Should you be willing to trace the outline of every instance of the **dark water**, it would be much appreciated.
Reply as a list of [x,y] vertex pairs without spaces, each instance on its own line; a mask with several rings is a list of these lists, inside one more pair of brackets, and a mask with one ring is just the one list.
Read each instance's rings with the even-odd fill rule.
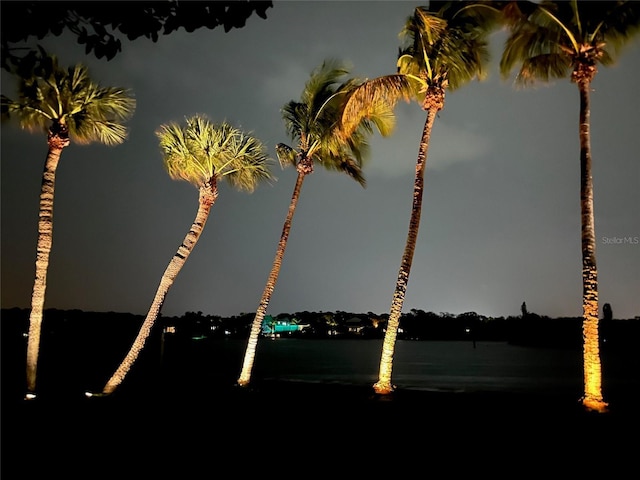
[[[582,363],[582,352],[580,348],[537,348],[512,345],[505,342],[477,342],[474,348],[473,342],[455,341],[400,341],[396,343],[392,380],[398,388],[423,390],[464,391],[533,391],[543,393],[549,391],[575,392],[578,397],[583,392]],[[308,340],[279,338],[274,340],[265,338],[260,340],[251,378],[274,379],[307,382],[329,382],[349,384],[372,384],[377,381],[382,340]],[[221,376],[239,375],[246,342],[242,340],[218,340],[194,345],[188,356],[180,355],[182,372],[186,363],[197,364],[197,368],[207,370],[212,381]],[[603,390],[640,391],[640,360],[629,352],[611,352],[603,350],[601,354],[603,373]]]
[[[488,391],[554,393],[567,393],[578,398],[583,394],[582,347],[550,348],[517,346],[504,342],[478,341],[475,346],[471,341],[419,341],[397,340],[392,377],[393,384],[402,389],[460,392]],[[378,379],[382,340],[260,338],[251,380],[282,380],[317,383],[335,383],[351,385],[373,385]],[[179,339],[167,334],[164,342],[158,338],[148,343],[120,388],[134,393],[160,389],[175,390],[194,388],[213,389],[234,384],[239,376],[246,346],[245,339]],[[39,390],[57,396],[81,396],[86,390],[99,391],[118,366],[132,341],[126,338],[101,344],[76,340],[68,342],[49,342],[42,348],[38,374]],[[640,393],[640,356],[636,354],[631,341],[621,347],[601,349],[604,397],[630,398]],[[2,378],[3,398],[14,396],[20,400],[24,394],[24,348],[8,348],[15,343],[3,347]]]

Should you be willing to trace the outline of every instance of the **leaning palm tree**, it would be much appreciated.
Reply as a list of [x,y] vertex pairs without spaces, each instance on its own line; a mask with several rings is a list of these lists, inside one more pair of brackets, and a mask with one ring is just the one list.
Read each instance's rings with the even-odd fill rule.
[[577,85],[579,94],[580,193],[581,221],[583,340],[583,368],[584,394],[581,400],[583,406],[589,411],[606,412],[608,408],[602,393],[602,377],[599,347],[598,292],[592,173],[592,163],[590,129],[590,89],[599,64],[606,66],[612,64],[624,45],[640,30],[640,3],[631,1],[599,2],[579,2],[575,0],[568,2],[518,2],[522,8],[515,8],[515,3],[505,10],[509,31],[500,64],[501,72],[506,79],[515,66],[520,65],[515,85],[525,86],[535,82],[570,76],[571,81]]
[[57,58],[42,51],[42,58],[27,69],[19,70],[18,99],[14,100],[2,95],[2,118],[17,118],[21,127],[32,132],[46,132],[48,136],[48,153],[45,161],[40,195],[35,279],[32,293],[26,363],[26,399],[36,398],[36,380],[49,260],[52,247],[54,190],[56,172],[62,151],[72,142],[82,145],[97,142],[107,145],[121,144],[126,138],[129,130],[123,125],[134,113],[136,103],[131,92],[122,88],[100,86],[91,80],[87,67],[79,64],[66,70],[59,66]]
[[444,109],[445,91],[458,89],[475,78],[483,79],[486,75],[485,67],[489,59],[487,38],[495,21],[498,17],[495,8],[475,8],[468,2],[430,2],[430,7],[418,7],[408,20],[402,33],[406,43],[400,50],[396,74],[376,78],[362,84],[351,96],[345,108],[343,118],[343,129],[347,134],[368,112],[368,106],[383,103],[394,105],[400,98],[409,101],[413,98],[427,114],[419,147],[414,179],[413,198],[408,233],[394,292],[382,348],[378,380],[373,386],[375,392],[384,395],[392,393],[395,389],[392,380],[393,359],[400,319],[416,246],[421,217],[426,159],[433,125],[439,111]]
[[253,192],[259,183],[273,178],[269,168],[271,161],[262,142],[225,122],[218,124],[213,123],[203,115],[196,115],[187,119],[184,127],[174,123],[162,125],[156,132],[163,155],[165,168],[172,179],[187,181],[199,189],[199,202],[195,220],[163,274],[151,305],[138,334],[122,362],[103,388],[101,395],[111,395],[123,381],[142,350],[164,303],[167,294],[202,234],[211,209],[218,196],[218,181],[225,180],[235,189]]
[[370,117],[359,122],[348,136],[339,133],[341,112],[349,93],[360,82],[355,78],[339,83],[349,71],[345,65],[335,60],[328,60],[313,71],[301,95],[300,101],[290,101],[283,108],[282,113],[290,137],[298,142],[296,149],[282,143],[277,145],[276,150],[281,166],[294,166],[297,171],[297,177],[273,263],[251,327],[241,372],[237,382],[237,386],[244,387],[249,385],[262,324],[279,275],[290,232],[291,226],[303,183],[307,175],[313,172],[314,164],[318,163],[327,169],[345,173],[364,187],[365,183],[361,167],[369,152],[367,135],[373,133],[374,125],[383,136],[391,134],[394,124],[393,112],[381,103]]

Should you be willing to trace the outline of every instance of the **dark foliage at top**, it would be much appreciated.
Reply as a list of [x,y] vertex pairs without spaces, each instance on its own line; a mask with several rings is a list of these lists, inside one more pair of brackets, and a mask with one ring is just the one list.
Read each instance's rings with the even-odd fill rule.
[[1,26],[2,68],[9,71],[18,65],[23,58],[30,58],[37,55],[37,51],[26,51],[16,48],[16,44],[33,38],[42,39],[48,35],[60,36],[66,29],[77,36],[78,43],[86,45],[86,54],[93,53],[98,58],[112,59],[122,50],[121,36],[131,41],[143,36],[156,42],[160,35],[167,35],[183,27],[188,33],[203,27],[210,29],[222,26],[226,33],[234,28],[243,28],[248,18],[255,14],[266,20],[266,11],[273,6],[272,1],[188,1],[167,0],[163,1],[103,1],[89,2],[67,1],[3,1],[1,5]]

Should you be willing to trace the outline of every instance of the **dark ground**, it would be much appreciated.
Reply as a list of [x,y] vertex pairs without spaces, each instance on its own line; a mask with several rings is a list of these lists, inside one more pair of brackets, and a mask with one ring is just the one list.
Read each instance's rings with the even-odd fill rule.
[[577,398],[566,395],[530,395],[492,392],[458,393],[398,390],[390,396],[376,396],[370,386],[355,386],[266,381],[245,390],[234,386],[222,386],[216,391],[126,391],[102,398],[47,399],[43,396],[31,401],[2,401],[2,479],[23,478],[228,478],[254,474],[304,478],[344,473],[361,476],[410,474],[453,478],[479,472],[508,478],[531,478],[536,475],[577,477],[581,474],[603,474],[607,479],[632,478],[637,468],[640,424],[633,400],[616,402],[607,414],[585,413]]

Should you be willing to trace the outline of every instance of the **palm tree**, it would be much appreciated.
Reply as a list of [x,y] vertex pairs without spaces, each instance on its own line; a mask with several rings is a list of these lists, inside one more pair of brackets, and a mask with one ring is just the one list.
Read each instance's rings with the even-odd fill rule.
[[589,411],[606,412],[608,406],[602,395],[602,375],[599,349],[598,300],[595,229],[593,203],[592,165],[590,129],[590,88],[599,64],[606,66],[612,64],[622,48],[638,30],[640,23],[640,3],[631,1],[599,2],[579,2],[574,0],[569,2],[518,2],[523,9],[514,8],[515,3],[505,10],[509,31],[500,63],[501,74],[506,78],[515,66],[520,65],[515,84],[522,86],[531,84],[538,80],[543,81],[570,76],[570,80],[577,85],[580,99],[579,124],[580,168],[581,242],[582,259],[583,357],[584,395],[581,399],[582,405]]
[[473,8],[469,2],[430,2],[430,7],[417,7],[402,31],[406,44],[400,51],[396,74],[376,78],[362,84],[351,96],[345,108],[343,118],[343,129],[347,134],[368,112],[368,106],[383,103],[394,105],[400,98],[408,101],[413,97],[427,114],[419,147],[415,173],[412,205],[408,233],[394,292],[382,348],[378,380],[373,386],[375,392],[384,395],[392,393],[395,389],[392,379],[393,358],[402,309],[417,241],[421,217],[426,159],[433,125],[439,111],[443,109],[446,91],[458,89],[475,78],[483,79],[486,75],[485,67],[489,59],[487,39],[494,21],[498,18],[496,9],[491,7]]
[[243,365],[236,385],[243,387],[249,385],[262,323],[278,278],[289,236],[292,222],[304,180],[308,174],[312,173],[316,162],[328,169],[345,173],[364,187],[366,183],[361,168],[370,150],[366,139],[367,135],[372,133],[374,125],[382,135],[390,135],[393,129],[394,119],[392,112],[383,105],[368,119],[364,119],[357,124],[349,135],[341,135],[339,131],[341,111],[350,91],[360,82],[356,79],[349,79],[340,84],[341,78],[348,74],[348,68],[343,64],[335,60],[327,60],[313,71],[302,93],[299,101],[290,101],[283,108],[282,113],[290,137],[298,142],[296,149],[281,143],[277,145],[276,150],[281,166],[293,165],[297,171],[297,178],[271,269],[253,321],[244,357]]
[[167,294],[202,234],[211,209],[218,195],[218,181],[225,180],[235,189],[253,192],[259,183],[273,178],[269,168],[271,161],[262,142],[225,122],[215,125],[203,115],[196,115],[186,120],[186,126],[174,124],[162,125],[156,132],[164,158],[164,165],[171,179],[187,181],[199,189],[199,204],[195,220],[163,274],[151,306],[135,340],[122,362],[102,390],[102,395],[110,395],[120,385],[141,352],[164,303]]
[[2,118],[17,118],[21,127],[32,132],[46,132],[48,136],[48,153],[45,161],[40,195],[35,279],[32,294],[26,362],[26,399],[36,398],[36,380],[49,260],[52,244],[53,220],[53,207],[56,172],[62,151],[73,141],[81,145],[97,142],[107,145],[121,144],[127,137],[128,131],[124,124],[134,113],[136,103],[130,91],[122,88],[100,86],[91,79],[87,68],[81,64],[65,69],[60,67],[57,58],[41,50],[42,57],[28,68],[19,70],[18,99],[14,101],[2,94]]

